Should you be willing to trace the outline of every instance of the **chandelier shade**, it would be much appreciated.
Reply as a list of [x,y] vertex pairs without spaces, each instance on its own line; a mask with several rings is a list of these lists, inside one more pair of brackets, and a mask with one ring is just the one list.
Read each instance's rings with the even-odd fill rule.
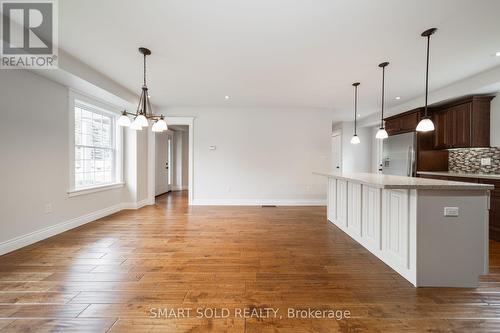
[[[163,116],[154,114],[152,108],[147,85],[147,64],[146,60],[147,56],[151,55],[151,50],[140,46],[139,51],[143,56],[143,85],[141,89],[141,93],[139,98],[139,102],[135,113],[131,113],[126,111],[122,111],[122,116],[118,119],[117,124],[123,127],[128,127],[135,130],[141,130],[145,127],[149,127],[149,120],[154,121],[152,128],[153,132],[161,132],[167,130],[168,128]],[[134,120],[130,120],[129,116],[131,116]]]

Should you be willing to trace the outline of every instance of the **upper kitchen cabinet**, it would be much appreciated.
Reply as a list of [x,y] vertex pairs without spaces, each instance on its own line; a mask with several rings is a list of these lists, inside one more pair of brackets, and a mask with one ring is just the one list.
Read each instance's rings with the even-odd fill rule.
[[417,109],[413,110],[400,114],[391,117],[385,118],[385,128],[388,134],[389,135],[393,135],[412,132],[414,131],[418,123],[419,117],[419,112],[421,111],[421,107]]
[[432,115],[435,124],[434,141],[434,149],[461,148],[469,148],[490,147],[490,102],[494,96],[473,96],[452,103],[448,103],[437,108],[433,108]]

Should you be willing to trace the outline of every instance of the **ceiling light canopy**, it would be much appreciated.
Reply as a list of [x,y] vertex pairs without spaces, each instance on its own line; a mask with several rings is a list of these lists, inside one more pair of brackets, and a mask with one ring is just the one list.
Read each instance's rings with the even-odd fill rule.
[[424,115],[418,124],[416,128],[416,132],[425,132],[434,131],[435,127],[433,123],[428,114],[428,93],[429,87],[428,89],[429,83],[428,85],[429,79],[429,66],[430,44],[430,36],[436,32],[437,28],[432,28],[422,32],[421,36],[427,38],[427,49],[426,72],[425,95],[425,104]]
[[[140,46],[139,51],[143,56],[144,79],[142,88],[136,113],[130,113],[126,111],[123,111],[121,116],[117,122],[118,125],[124,127],[129,127],[135,130],[142,130],[142,128],[149,126],[149,120],[155,121],[152,127],[152,132],[161,132],[167,130],[168,128],[163,115],[155,115],[153,112],[148,91],[147,83],[146,79],[147,69],[146,57],[152,54],[150,50]],[[132,122],[128,116],[135,118]]]
[[388,138],[388,134],[384,126],[384,109],[385,89],[385,69],[389,64],[389,62],[384,62],[378,65],[380,66],[378,67],[382,68],[382,92],[381,113],[381,120],[380,127],[377,133],[376,134],[376,138],[379,139],[384,139]]

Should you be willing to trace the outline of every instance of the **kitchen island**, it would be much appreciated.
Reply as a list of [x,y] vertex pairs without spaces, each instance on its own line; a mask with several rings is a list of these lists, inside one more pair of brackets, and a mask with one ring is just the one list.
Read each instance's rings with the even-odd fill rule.
[[488,225],[489,191],[493,189],[491,185],[364,173],[339,173],[318,172],[314,174],[327,177],[328,184],[327,219],[405,278],[416,287],[477,287],[480,275],[488,273]]

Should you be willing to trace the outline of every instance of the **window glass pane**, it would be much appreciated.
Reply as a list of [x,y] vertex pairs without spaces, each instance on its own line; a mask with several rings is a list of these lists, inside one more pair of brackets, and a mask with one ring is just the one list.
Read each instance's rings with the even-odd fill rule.
[[114,176],[114,158],[115,150],[113,137],[114,135],[114,121],[112,117],[97,109],[94,112],[90,106],[80,107],[76,105],[74,110],[75,122],[75,148],[74,171],[75,188],[89,187],[95,185],[101,185],[115,181]]
[[84,177],[83,173],[76,173],[75,176],[75,185],[77,188],[80,187],[84,186]]
[[81,126],[82,134],[87,135],[91,135],[92,131],[92,113],[86,110],[83,110],[82,108],[81,116],[82,122]]
[[77,107],[75,109],[75,133],[81,133],[81,109]]

